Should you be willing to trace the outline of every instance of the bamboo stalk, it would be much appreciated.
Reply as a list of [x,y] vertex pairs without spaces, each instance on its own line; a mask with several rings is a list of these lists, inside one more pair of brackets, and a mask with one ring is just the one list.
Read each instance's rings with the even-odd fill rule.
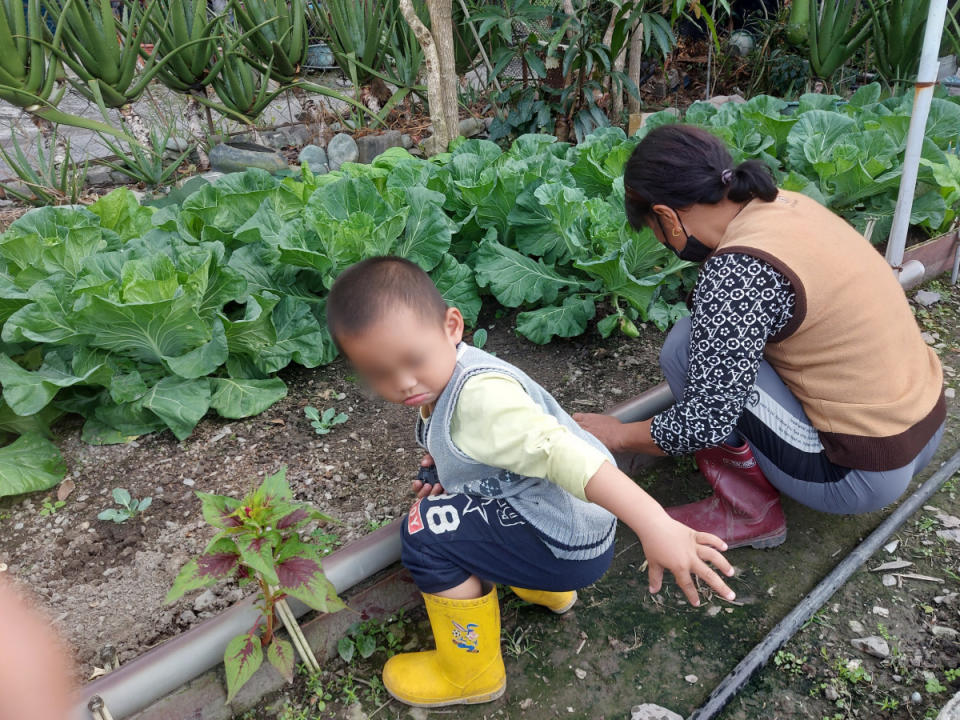
[[295,648],[310,671],[316,673],[320,671],[320,666],[301,629],[291,609],[284,599],[279,599],[274,605],[276,612],[287,631]]

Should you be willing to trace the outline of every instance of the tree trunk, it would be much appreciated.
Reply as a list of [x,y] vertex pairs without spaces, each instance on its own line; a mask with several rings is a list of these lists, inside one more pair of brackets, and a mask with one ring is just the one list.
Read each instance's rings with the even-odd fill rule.
[[[640,77],[642,62],[644,28],[642,23],[638,22],[631,31],[629,55],[629,59],[628,76],[639,89]],[[628,98],[628,113],[632,114],[641,112],[641,103],[639,99],[631,95]]]
[[118,110],[127,128],[128,128],[133,138],[143,147],[148,150],[152,149],[151,141],[149,132],[142,118],[134,109],[130,103],[121,106]]
[[196,143],[196,149],[199,167],[204,168],[209,167],[209,159],[206,150],[206,146],[207,138],[203,128],[203,114],[200,104],[192,92],[187,97],[187,102],[186,113],[188,124],[188,131],[190,135]]
[[[611,77],[609,87],[611,96],[609,115],[611,122],[615,125],[619,124],[623,110],[623,96],[626,89],[616,80]],[[626,64],[628,43],[625,37],[624,43],[613,63],[613,71],[622,73]],[[615,27],[616,9],[614,10],[603,41],[609,47]]]
[[450,142],[459,135],[459,118],[457,96],[457,79],[453,46],[452,17],[452,0],[428,0],[432,31],[426,27],[417,15],[411,0],[400,0],[400,9],[405,19],[413,31],[424,53],[427,82],[427,97],[434,134],[430,146],[432,152],[437,153],[445,151]]

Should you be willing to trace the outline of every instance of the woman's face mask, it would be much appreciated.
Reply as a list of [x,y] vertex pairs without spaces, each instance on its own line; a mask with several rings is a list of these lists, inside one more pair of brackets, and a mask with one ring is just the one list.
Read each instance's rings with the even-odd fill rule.
[[697,238],[687,232],[678,214],[677,216],[686,238],[686,244],[682,251],[677,249],[667,241],[667,235],[658,214],[656,217],[664,238],[664,242],[675,254],[681,260],[692,262],[703,262],[714,250],[705,245]]

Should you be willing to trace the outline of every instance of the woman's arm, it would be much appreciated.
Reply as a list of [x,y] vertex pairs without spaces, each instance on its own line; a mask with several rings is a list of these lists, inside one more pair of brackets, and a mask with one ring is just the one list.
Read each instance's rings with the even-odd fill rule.
[[680,455],[719,445],[732,433],[755,383],[766,342],[784,327],[794,312],[795,294],[787,278],[763,260],[735,252],[711,258],[704,266],[695,291],[695,311],[691,321],[689,362],[683,396],[670,408],[651,419],[637,423],[622,424],[614,419],[589,414],[574,416],[580,424],[614,450],[650,454]]

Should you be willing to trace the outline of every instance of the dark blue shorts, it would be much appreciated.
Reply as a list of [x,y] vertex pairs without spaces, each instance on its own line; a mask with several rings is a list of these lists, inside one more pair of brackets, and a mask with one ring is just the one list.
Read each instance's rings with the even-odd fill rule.
[[536,590],[563,591],[578,589],[596,582],[608,569],[613,557],[614,545],[601,555],[589,560],[566,560],[556,558],[537,533],[505,500],[461,494],[448,495],[444,494],[417,500],[402,527],[402,561],[411,573],[418,588],[424,593],[438,593],[459,585],[474,575],[484,581]]

